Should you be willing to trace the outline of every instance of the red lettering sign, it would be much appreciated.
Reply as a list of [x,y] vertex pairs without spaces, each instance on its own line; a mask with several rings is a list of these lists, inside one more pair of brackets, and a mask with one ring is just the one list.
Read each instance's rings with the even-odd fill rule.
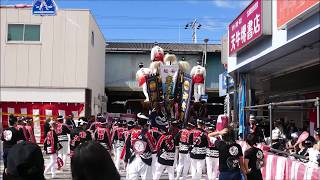
[[235,53],[248,44],[262,35],[262,0],[255,0],[229,25],[229,55],[230,55]]

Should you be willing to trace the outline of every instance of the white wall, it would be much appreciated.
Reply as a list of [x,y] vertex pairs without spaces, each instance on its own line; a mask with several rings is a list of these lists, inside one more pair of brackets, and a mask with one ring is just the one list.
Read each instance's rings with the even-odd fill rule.
[[[94,112],[94,99],[100,95],[104,95],[105,59],[105,40],[102,33],[89,10],[82,10],[62,9],[58,11],[56,16],[33,16],[30,8],[1,8],[1,30],[0,34],[1,38],[1,77],[0,84],[2,88],[0,90],[1,94],[0,101],[26,101],[35,102],[39,101],[50,102],[85,102],[84,88],[92,89],[92,112]],[[11,23],[36,24],[40,24],[41,38],[40,42],[33,43],[23,42],[15,43],[7,42],[7,26]],[[95,45],[91,46],[91,33],[93,30],[95,37]]]
[[[8,87],[80,87],[85,88],[87,85],[88,44],[87,42],[89,19],[89,10],[59,10],[56,16],[32,16],[31,9],[19,8],[1,8],[1,30],[0,34],[1,38],[1,87]],[[7,38],[7,25],[11,23],[40,24],[40,29],[41,33],[40,42],[34,43],[21,42],[17,43],[6,42]]]
[[[87,87],[92,90],[92,101],[91,105],[93,114],[98,114],[96,113],[100,112],[101,106],[101,102],[102,101],[98,100],[98,96],[104,96],[105,94],[105,59],[105,39],[96,22],[92,15],[91,17],[90,15],[89,24],[89,28],[87,41],[88,47],[88,72],[87,77],[88,81],[87,83]],[[94,44],[92,47],[91,40],[91,35],[92,31],[94,34]]]
[[16,102],[57,102],[84,103],[85,101],[85,90],[83,89],[67,89],[45,88],[1,88],[0,95],[0,97],[1,101]]

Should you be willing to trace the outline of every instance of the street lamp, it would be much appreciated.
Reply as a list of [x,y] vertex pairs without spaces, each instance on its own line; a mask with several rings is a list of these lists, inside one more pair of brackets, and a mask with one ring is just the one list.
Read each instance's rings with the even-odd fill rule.
[[207,38],[204,39],[205,47],[205,56],[203,65],[206,69],[207,55],[207,46],[209,39]]

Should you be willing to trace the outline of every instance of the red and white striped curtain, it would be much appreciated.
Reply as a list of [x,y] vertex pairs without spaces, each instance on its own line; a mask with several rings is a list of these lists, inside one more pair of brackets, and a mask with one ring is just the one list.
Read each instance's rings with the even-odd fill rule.
[[38,143],[43,143],[44,131],[44,124],[46,119],[53,116],[54,117],[60,115],[64,116],[73,114],[76,117],[83,113],[84,109],[84,103],[49,103],[35,102],[31,103],[27,102],[1,102],[0,107],[1,111],[1,115],[0,122],[3,128],[8,127],[8,120],[9,114],[14,114],[17,116],[24,116],[33,117],[33,124],[35,136]]

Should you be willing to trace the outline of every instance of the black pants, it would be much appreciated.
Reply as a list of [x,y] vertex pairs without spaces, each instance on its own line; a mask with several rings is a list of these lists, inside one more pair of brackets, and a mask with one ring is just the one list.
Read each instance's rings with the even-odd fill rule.
[[7,178],[7,174],[6,176],[5,170],[7,167],[7,158],[9,149],[3,149],[3,157],[4,165],[3,176],[3,180],[6,180]]
[[235,171],[224,171],[220,172],[219,179],[220,180],[241,180],[242,178],[240,171],[241,170],[237,170]]
[[262,175],[260,170],[255,170],[251,171],[251,172],[247,174],[247,179],[250,180],[263,180]]

